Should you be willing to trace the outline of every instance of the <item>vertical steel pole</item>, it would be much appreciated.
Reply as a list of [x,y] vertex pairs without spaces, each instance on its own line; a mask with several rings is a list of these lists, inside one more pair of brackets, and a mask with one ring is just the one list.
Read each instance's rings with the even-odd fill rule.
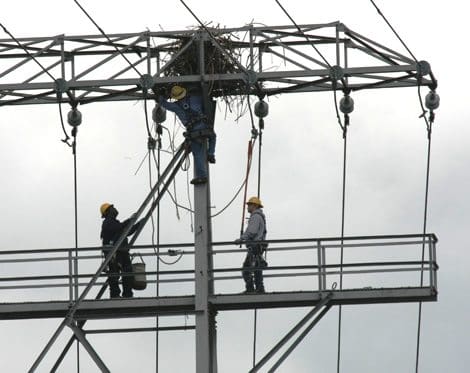
[[213,283],[211,278],[212,260],[210,255],[212,238],[211,235],[210,212],[210,189],[209,182],[210,178],[208,176],[208,183],[194,186],[195,230],[195,301],[196,315],[195,319],[196,323],[196,373],[215,373],[217,368],[212,365],[216,360],[215,356],[216,350],[214,345],[215,341],[215,316],[211,312],[208,300],[209,295],[213,292]]
[[[210,175],[207,160],[207,146],[203,146],[203,155],[207,172],[207,183],[194,186],[195,233],[195,296],[196,348],[196,373],[217,373],[216,343],[215,315],[212,311],[209,302],[209,296],[213,294],[212,265],[212,238],[210,214]],[[206,41],[205,34],[200,33],[199,46],[199,50],[201,82],[203,98],[204,103],[208,102],[207,93],[203,79],[204,73],[204,42]],[[196,177],[195,169],[194,171],[194,177]],[[206,111],[210,108],[206,107]]]

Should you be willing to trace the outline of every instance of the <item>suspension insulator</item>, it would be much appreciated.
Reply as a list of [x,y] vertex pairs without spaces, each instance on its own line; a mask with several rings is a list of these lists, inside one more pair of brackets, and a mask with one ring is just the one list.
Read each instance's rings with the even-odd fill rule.
[[425,100],[425,106],[430,110],[434,110],[438,108],[440,103],[440,98],[438,94],[433,91],[431,91],[426,95]]
[[67,116],[67,120],[70,126],[75,127],[79,126],[81,124],[82,120],[82,115],[80,111],[75,108],[74,108],[69,111]]
[[260,100],[255,104],[254,111],[256,116],[260,118],[262,118],[266,117],[269,113],[269,106],[264,100]]
[[352,98],[348,95],[345,95],[340,101],[340,111],[344,114],[350,114],[354,109],[354,102]]
[[166,109],[164,108],[158,104],[156,104],[152,111],[152,118],[155,122],[156,123],[163,123],[166,119]]

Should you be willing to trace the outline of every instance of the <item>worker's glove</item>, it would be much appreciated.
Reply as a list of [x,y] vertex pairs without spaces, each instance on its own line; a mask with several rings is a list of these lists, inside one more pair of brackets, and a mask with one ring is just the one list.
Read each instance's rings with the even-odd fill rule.
[[239,238],[235,240],[235,244],[240,244],[244,241],[240,238]]

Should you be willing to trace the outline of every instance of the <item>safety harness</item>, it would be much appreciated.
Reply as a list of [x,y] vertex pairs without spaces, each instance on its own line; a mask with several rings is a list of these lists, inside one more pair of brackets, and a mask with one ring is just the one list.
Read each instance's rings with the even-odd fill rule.
[[207,123],[208,116],[204,114],[197,111],[191,108],[190,104],[191,96],[189,96],[184,102],[178,101],[176,103],[180,108],[184,110],[186,114],[189,119],[185,124],[187,131],[182,134],[187,138],[192,139],[208,137],[215,135],[213,129],[211,126],[198,130],[193,130],[193,126],[197,123],[203,121]]

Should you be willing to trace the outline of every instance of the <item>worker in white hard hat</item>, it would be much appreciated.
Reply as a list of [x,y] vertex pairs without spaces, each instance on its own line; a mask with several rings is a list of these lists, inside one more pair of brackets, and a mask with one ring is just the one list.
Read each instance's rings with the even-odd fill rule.
[[[189,94],[186,88],[179,85],[174,85],[171,90],[169,97],[175,101],[169,102],[160,96],[159,103],[162,107],[175,113],[187,130],[186,134],[189,138],[194,159],[195,176],[191,183],[194,184],[203,184],[207,182],[207,178],[206,159],[203,158],[207,150],[207,161],[210,163],[215,163],[215,156],[216,136],[206,114],[204,112],[203,97],[198,94]],[[206,137],[208,140],[208,148],[204,149],[206,145]]]
[[261,201],[258,197],[252,197],[246,202],[247,210],[250,214],[249,220],[246,230],[236,242],[239,243],[243,241],[247,241],[246,245],[247,249],[247,254],[243,266],[242,274],[244,279],[247,293],[257,292],[258,293],[264,293],[265,291],[263,280],[262,268],[267,266],[267,264],[263,257],[263,253],[266,251],[267,245],[263,243],[258,243],[255,241],[262,241],[266,240],[267,229],[266,228],[266,218],[262,209],[263,205]]
[[[132,273],[132,267],[129,252],[128,241],[126,237],[108,265],[108,282],[110,289],[110,298],[121,298],[121,291],[119,285],[119,277],[122,276],[123,291],[122,296],[128,298],[133,297],[133,287],[134,277],[128,273]],[[101,217],[104,219],[102,224],[101,237],[103,244],[103,252],[106,257],[111,252],[112,248],[117,242],[122,234],[128,226],[132,219],[132,217],[122,222],[117,219],[118,211],[113,204],[107,203],[103,203],[100,207]],[[128,234],[131,235],[138,229],[141,222],[133,225]]]

